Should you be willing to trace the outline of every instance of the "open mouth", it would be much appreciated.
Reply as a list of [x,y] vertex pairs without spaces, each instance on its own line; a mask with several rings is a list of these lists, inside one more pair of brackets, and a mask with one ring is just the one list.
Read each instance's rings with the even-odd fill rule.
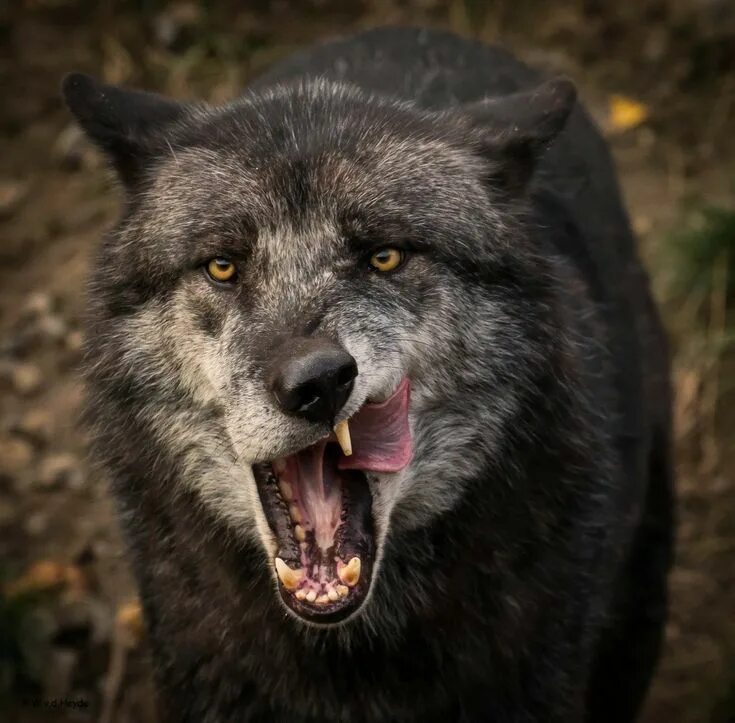
[[338,464],[342,453],[338,444],[322,441],[302,451],[268,465],[257,465],[255,469],[261,500],[269,523],[277,537],[279,548],[275,563],[281,595],[288,606],[297,614],[312,621],[337,622],[359,607],[370,587],[375,547],[371,497],[364,472],[354,470],[340,470]]
[[348,423],[352,438],[352,449],[341,446],[334,434],[288,457],[252,466],[267,521],[277,539],[278,549],[274,563],[281,598],[295,614],[307,621],[326,624],[342,621],[360,608],[370,591],[376,550],[372,499],[366,472],[397,472],[410,462],[412,447],[408,418],[409,383],[405,378],[388,399],[378,404],[366,403]]

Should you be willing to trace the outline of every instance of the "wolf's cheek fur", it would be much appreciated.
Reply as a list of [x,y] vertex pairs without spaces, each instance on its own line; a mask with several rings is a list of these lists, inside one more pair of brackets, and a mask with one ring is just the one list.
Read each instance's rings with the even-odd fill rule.
[[[517,385],[523,385],[522,372],[514,373],[514,383],[505,382],[503,371],[523,357],[523,333],[513,314],[501,303],[475,298],[469,290],[465,300],[452,297],[448,289],[438,288],[432,311],[417,328],[406,349],[408,364],[418,382],[413,389],[410,420],[414,441],[414,462],[399,474],[391,490],[390,506],[394,524],[409,529],[422,526],[453,506],[463,493],[464,485],[499,454],[499,449],[518,406]],[[499,350],[508,348],[508,337],[514,337],[519,356],[506,355]]]
[[160,396],[157,404],[142,404],[136,411],[136,416],[163,449],[169,450],[177,471],[177,480],[182,489],[193,491],[205,506],[238,533],[261,542],[270,554],[275,543],[259,503],[251,466],[241,462],[227,431],[222,412],[221,381],[224,377],[223,359],[218,353],[218,343],[199,330],[184,299],[187,290],[181,289],[166,301],[151,302],[140,311],[126,319],[116,333],[118,361],[122,375],[139,378],[144,369],[148,388]]

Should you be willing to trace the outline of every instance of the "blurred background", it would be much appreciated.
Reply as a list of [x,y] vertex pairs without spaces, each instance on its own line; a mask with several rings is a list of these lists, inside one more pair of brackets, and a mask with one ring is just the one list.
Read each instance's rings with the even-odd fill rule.
[[323,38],[379,24],[427,24],[508,46],[529,62],[563,72],[577,81],[583,99],[612,145],[632,220],[672,340],[679,506],[677,563],[671,577],[672,607],[665,650],[644,718],[645,722],[735,722],[735,231],[735,2],[731,0],[496,0],[296,0],[218,1],[6,0],[0,3],[0,554],[0,711],[4,721],[153,721],[149,666],[140,614],[103,479],[85,460],[85,439],[76,416],[81,394],[78,376],[84,279],[90,251],[118,213],[119,194],[100,156],[85,141],[60,104],[58,89],[62,74],[76,68],[111,82],[138,86],[179,97],[223,101],[237,95],[249,79],[292,50]]

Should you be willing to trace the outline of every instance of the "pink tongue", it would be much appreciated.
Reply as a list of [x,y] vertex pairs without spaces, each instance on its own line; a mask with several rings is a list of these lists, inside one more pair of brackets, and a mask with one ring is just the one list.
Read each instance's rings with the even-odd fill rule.
[[377,404],[366,404],[348,421],[352,441],[353,453],[350,457],[340,456],[338,463],[338,469],[354,469],[381,472],[395,472],[404,468],[410,461],[412,454],[412,440],[408,423],[408,407],[410,391],[410,384],[407,376],[401,382],[395,392],[385,401]]
[[326,439],[288,458],[289,470],[289,478],[297,482],[297,504],[301,505],[314,532],[316,542],[325,551],[332,543],[336,530],[339,525],[342,502],[341,486],[335,476],[333,456],[325,460]]

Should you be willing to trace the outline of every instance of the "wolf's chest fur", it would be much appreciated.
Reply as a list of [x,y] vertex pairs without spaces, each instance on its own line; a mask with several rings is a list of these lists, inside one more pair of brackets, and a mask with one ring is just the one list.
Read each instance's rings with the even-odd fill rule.
[[434,31],[385,28],[314,48],[277,66],[229,105],[182,104],[69,76],[63,89],[71,110],[112,161],[126,189],[125,213],[101,246],[91,278],[86,377],[95,451],[109,471],[146,612],[164,720],[205,721],[626,721],[635,717],[655,663],[665,611],[671,527],[668,373],[665,346],[604,144],[580,107],[568,80],[547,81],[500,50]]

